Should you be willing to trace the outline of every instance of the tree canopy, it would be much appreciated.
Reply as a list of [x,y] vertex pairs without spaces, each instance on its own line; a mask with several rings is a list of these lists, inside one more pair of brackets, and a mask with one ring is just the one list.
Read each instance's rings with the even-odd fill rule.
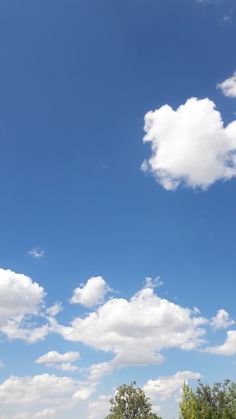
[[150,402],[141,388],[137,388],[135,382],[133,382],[129,385],[122,385],[118,388],[114,397],[110,401],[110,412],[106,419],[162,419],[152,412],[152,407]]
[[212,387],[199,381],[196,389],[194,392],[186,383],[183,388],[182,399],[180,403],[180,419],[236,419],[236,383],[234,383],[229,380],[226,380],[222,383],[215,383]]

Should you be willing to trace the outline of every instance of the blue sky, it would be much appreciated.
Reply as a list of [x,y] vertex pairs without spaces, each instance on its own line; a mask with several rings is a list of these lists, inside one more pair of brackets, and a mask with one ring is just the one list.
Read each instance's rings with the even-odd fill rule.
[[177,417],[176,400],[185,379],[193,385],[200,376],[209,383],[228,378],[236,381],[235,237],[236,135],[236,59],[235,55],[236,19],[236,0],[118,0],[51,0],[31,1],[2,0],[0,6],[0,156],[0,215],[0,389],[1,419],[64,418],[104,419],[109,399],[118,385],[135,379],[144,389],[164,419]]

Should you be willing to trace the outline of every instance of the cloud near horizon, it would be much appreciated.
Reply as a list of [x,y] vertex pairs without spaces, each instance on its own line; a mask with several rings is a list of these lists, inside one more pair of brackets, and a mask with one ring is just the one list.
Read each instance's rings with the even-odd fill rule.
[[151,155],[148,159],[144,161],[141,167],[143,171],[152,173],[157,181],[167,190],[174,190],[182,185],[189,188],[205,190],[217,181],[221,180],[225,181],[231,179],[236,176],[236,119],[224,127],[221,114],[216,109],[216,104],[207,98],[203,99],[198,99],[193,97],[189,99],[175,110],[171,106],[167,105],[162,106],[157,110],[148,112],[145,116],[145,133],[144,142],[151,144]]

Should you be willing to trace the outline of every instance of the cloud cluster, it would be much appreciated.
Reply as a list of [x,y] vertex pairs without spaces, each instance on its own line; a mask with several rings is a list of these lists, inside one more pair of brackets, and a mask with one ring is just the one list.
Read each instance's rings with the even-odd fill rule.
[[70,300],[70,303],[75,304],[79,304],[83,305],[88,308],[97,305],[102,304],[105,296],[109,289],[109,288],[105,280],[100,276],[96,276],[98,277],[93,277],[89,278],[85,284],[79,287],[74,290],[73,295]]
[[220,88],[225,96],[235,98],[236,96],[236,72],[234,72],[234,74],[230,77],[221,83],[218,84],[217,87]]
[[168,105],[165,105],[154,111],[148,112],[145,116],[145,133],[144,142],[151,143],[151,157],[143,162],[142,166],[142,170],[151,172],[159,183],[167,190],[176,190],[181,184],[192,188],[197,188],[206,189],[215,182],[219,180],[228,180],[236,176],[236,121],[232,122],[225,127],[220,113],[217,111],[214,103],[207,98],[203,99],[191,98],[175,110]]
[[164,349],[169,348],[180,348],[186,350],[197,348],[202,342],[202,337],[205,332],[202,327],[207,321],[196,312],[173,303],[154,294],[153,288],[145,288],[136,294],[129,300],[118,298],[114,298],[106,302],[96,310],[83,318],[78,317],[73,320],[70,326],[55,325],[55,331],[61,334],[65,339],[76,342],[81,342],[94,348],[109,352],[113,352],[116,356],[112,363],[118,365],[160,363],[163,359],[159,352]]
[[38,358],[35,362],[38,364],[45,364],[49,367],[53,367],[58,369],[62,371],[71,371],[71,372],[75,371],[79,368],[71,363],[77,361],[80,357],[80,356],[79,352],[72,352],[72,351],[62,354],[56,351],[49,351],[49,352],[45,354]]

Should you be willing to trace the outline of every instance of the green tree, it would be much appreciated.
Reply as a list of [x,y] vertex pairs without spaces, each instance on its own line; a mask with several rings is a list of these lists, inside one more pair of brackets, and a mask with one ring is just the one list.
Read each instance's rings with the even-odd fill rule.
[[156,414],[152,413],[152,407],[150,402],[141,388],[137,388],[135,382],[133,382],[129,385],[122,385],[118,388],[114,397],[110,401],[110,412],[106,419],[162,419],[159,417]]
[[180,403],[180,419],[196,419],[196,415],[197,407],[196,398],[191,388],[185,383],[183,387],[182,395],[182,399]]
[[236,419],[236,383],[234,383],[229,380],[226,380],[222,383],[215,383],[212,387],[199,381],[195,393],[186,383],[183,388],[182,399],[180,403],[180,419]]

